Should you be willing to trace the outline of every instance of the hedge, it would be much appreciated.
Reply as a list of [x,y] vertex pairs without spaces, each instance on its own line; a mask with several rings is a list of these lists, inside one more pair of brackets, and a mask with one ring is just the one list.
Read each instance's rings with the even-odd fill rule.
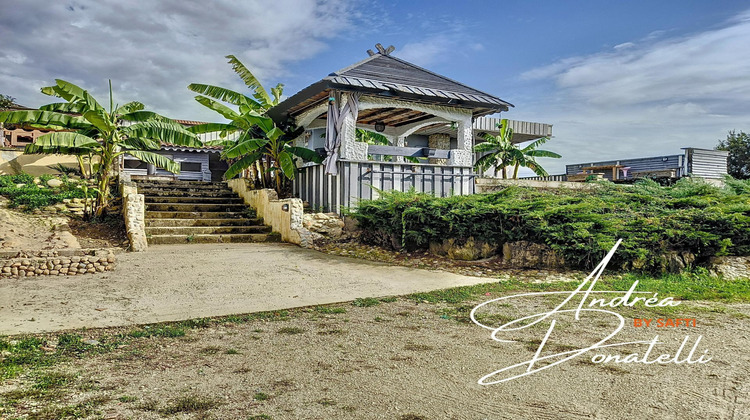
[[439,242],[451,238],[461,243],[471,238],[495,245],[522,240],[546,244],[563,257],[568,265],[575,268],[588,269],[595,266],[620,237],[624,241],[609,266],[640,271],[655,271],[660,268],[666,253],[687,251],[693,253],[699,262],[718,255],[750,255],[750,181],[741,181],[728,178],[723,189],[697,179],[683,178],[671,186],[662,186],[650,180],[639,181],[633,185],[617,185],[605,181],[593,190],[543,190],[513,186],[495,193],[441,198],[414,192],[381,192],[381,199],[360,202],[358,208],[349,214],[360,223],[362,241],[388,247],[416,249],[429,247],[430,242]]

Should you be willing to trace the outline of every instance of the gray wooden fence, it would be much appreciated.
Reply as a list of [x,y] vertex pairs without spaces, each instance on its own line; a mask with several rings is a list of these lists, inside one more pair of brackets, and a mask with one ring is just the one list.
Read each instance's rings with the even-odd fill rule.
[[469,195],[474,193],[474,181],[475,173],[471,167],[464,167],[424,164],[341,160],[337,162],[339,172],[337,176],[326,175],[323,165],[306,166],[300,169],[294,181],[294,195],[311,204],[312,209],[340,213],[344,207],[356,207],[359,201],[379,198],[378,191],[407,191],[411,189],[441,197],[456,195]]

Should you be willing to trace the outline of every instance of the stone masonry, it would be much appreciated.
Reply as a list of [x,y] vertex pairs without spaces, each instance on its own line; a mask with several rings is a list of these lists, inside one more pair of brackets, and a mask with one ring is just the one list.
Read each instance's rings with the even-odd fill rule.
[[8,251],[0,255],[0,277],[29,277],[47,275],[65,276],[101,272],[114,270],[116,261],[113,250],[101,249],[103,250],[76,250],[71,252],[61,251],[13,252],[9,255]]

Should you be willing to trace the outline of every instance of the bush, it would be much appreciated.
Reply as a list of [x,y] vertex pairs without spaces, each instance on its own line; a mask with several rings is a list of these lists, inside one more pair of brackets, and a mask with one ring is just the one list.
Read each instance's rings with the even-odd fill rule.
[[[9,207],[14,207],[25,206],[26,211],[45,207],[59,203],[65,199],[80,198],[85,198],[84,190],[78,188],[79,184],[66,178],[63,179],[63,185],[59,188],[54,189],[50,188],[41,188],[33,183],[34,177],[27,174],[20,174],[16,175],[4,175],[0,176],[0,194],[10,199]],[[42,175],[39,179],[46,183],[51,177]],[[21,187],[16,186],[20,184],[26,184]]]
[[384,192],[378,200],[361,202],[351,216],[358,220],[364,242],[395,248],[427,248],[430,242],[439,242],[451,238],[462,244],[470,238],[500,246],[504,243],[523,240],[546,244],[561,255],[571,267],[589,269],[596,265],[620,237],[624,241],[609,266],[642,271],[655,271],[662,267],[664,255],[670,252],[690,251],[701,261],[715,255],[750,255],[750,182],[729,179],[724,189],[693,179],[685,178],[668,187],[662,187],[652,181],[641,181],[630,187],[605,182],[594,191],[566,190],[546,191],[512,186],[495,193],[441,198],[414,192]]

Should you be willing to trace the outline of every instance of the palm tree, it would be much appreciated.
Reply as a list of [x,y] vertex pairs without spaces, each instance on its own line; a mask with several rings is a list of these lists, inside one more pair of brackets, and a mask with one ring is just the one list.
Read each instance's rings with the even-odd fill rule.
[[[174,173],[179,173],[180,168],[178,163],[153,151],[159,150],[162,142],[198,148],[202,145],[195,135],[171,120],[153,112],[145,111],[142,103],[134,101],[118,106],[113,103],[111,80],[109,84],[109,109],[104,108],[88,91],[58,78],[55,85],[40,89],[44,94],[61,98],[67,101],[44,105],[38,110],[29,110],[0,112],[0,123],[28,124],[35,127],[58,130],[39,137],[33,143],[26,146],[24,153],[33,154],[64,154],[91,157],[90,164],[98,182],[95,216],[101,216],[109,204],[111,178],[115,171],[114,164],[119,156],[126,154]],[[124,125],[122,121],[129,121],[130,125]]]
[[[233,69],[254,93],[252,97],[226,88],[203,84],[189,84],[188,89],[200,94],[195,97],[196,101],[220,114],[229,121],[225,123],[209,123],[197,125],[189,128],[191,132],[199,134],[219,132],[223,140],[208,142],[207,144],[224,146],[222,158],[233,161],[224,176],[227,180],[237,175],[250,168],[263,187],[273,183],[277,192],[283,196],[285,180],[293,179],[296,174],[295,156],[307,160],[319,161],[320,157],[313,151],[305,148],[292,146],[292,141],[302,132],[286,133],[276,126],[270,118],[264,115],[267,110],[280,102],[284,84],[277,84],[271,91],[271,97],[254,75],[234,55],[227,55]],[[236,111],[218,101],[229,103],[237,107]],[[235,139],[226,139],[231,134],[237,134]]]
[[514,166],[512,178],[517,179],[519,167],[528,167],[540,176],[549,176],[545,169],[536,161],[536,157],[562,158],[559,154],[549,151],[536,149],[548,141],[549,137],[540,138],[522,149],[512,143],[513,131],[509,126],[507,119],[503,119],[499,125],[500,133],[495,136],[485,133],[483,137],[485,141],[474,146],[474,151],[480,153],[487,153],[476,161],[475,167],[478,171],[483,172],[494,166],[494,175],[497,176],[498,172],[502,170],[502,179],[508,179],[507,167]]
[[520,149],[520,155],[515,162],[513,175],[513,179],[517,179],[518,171],[520,166],[526,167],[532,170],[536,175],[544,177],[549,175],[545,169],[534,159],[538,157],[553,158],[561,158],[562,156],[554,152],[539,149],[537,148],[551,139],[548,137],[544,137],[534,141],[522,149]]

